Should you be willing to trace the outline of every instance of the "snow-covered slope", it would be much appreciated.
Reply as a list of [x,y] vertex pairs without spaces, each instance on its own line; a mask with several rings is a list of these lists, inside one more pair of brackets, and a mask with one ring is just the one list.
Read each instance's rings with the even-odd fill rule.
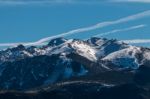
[[72,49],[74,49],[75,52],[82,56],[83,56],[92,61],[97,61],[97,57],[96,56],[97,50],[93,47],[88,44],[88,43],[81,41],[73,41],[70,45]]
[[106,61],[108,61],[114,64],[114,65],[126,68],[130,67],[129,68],[137,69],[140,65],[140,61],[139,58],[138,58],[141,53],[142,55],[142,52],[140,48],[138,47],[131,46],[128,48],[126,48],[112,53],[106,56],[101,60]]

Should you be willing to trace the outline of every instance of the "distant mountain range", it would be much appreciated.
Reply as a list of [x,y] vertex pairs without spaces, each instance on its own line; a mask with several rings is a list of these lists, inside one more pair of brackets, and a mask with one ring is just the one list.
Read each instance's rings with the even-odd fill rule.
[[16,47],[0,51],[0,99],[56,99],[105,99],[150,99],[150,49],[148,48],[133,46],[113,39],[109,40],[105,38],[93,37],[87,40],[72,39],[58,38],[50,40],[48,44],[43,46],[32,46],[26,47],[22,45],[19,45]]

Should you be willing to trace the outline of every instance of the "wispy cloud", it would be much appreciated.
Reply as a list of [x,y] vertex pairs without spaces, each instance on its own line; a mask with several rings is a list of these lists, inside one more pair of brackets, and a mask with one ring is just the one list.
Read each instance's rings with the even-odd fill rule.
[[123,40],[121,41],[129,44],[135,44],[146,43],[150,43],[150,39],[133,39],[131,40]]
[[0,44],[0,46],[15,46],[19,44],[24,44],[25,46],[30,45],[39,45],[43,44],[43,43],[55,38],[68,36],[69,35],[77,34],[83,32],[87,32],[93,30],[98,29],[109,26],[118,24],[125,23],[130,21],[134,21],[142,18],[149,17],[150,15],[150,10],[149,10],[136,14],[122,18],[114,21],[110,21],[102,22],[98,23],[98,24],[83,28],[81,28],[73,30],[67,32],[52,36],[41,39],[39,41],[27,43],[10,43]]
[[42,5],[57,4],[89,4],[87,5],[96,4],[100,4],[106,2],[105,0],[100,0],[102,1],[96,0],[0,0],[0,5]]
[[36,5],[39,4],[37,5],[50,4],[64,4],[75,3],[74,0],[0,0],[0,5]]
[[87,32],[93,30],[101,28],[112,25],[123,23],[127,22],[132,21],[143,18],[144,17],[149,17],[150,15],[150,10],[146,11],[144,11],[144,12],[133,15],[123,18],[113,21],[108,21],[99,23],[95,25],[89,27],[81,28],[73,30],[72,30],[68,32],[53,36],[42,39],[36,42],[37,44],[42,43],[54,38],[66,36],[79,33],[83,32]]
[[109,0],[112,2],[127,2],[134,3],[132,2],[139,3],[150,3],[150,0]]
[[42,4],[46,5],[49,4],[47,5],[52,4],[89,4],[87,5],[96,4],[101,4],[106,3],[110,2],[108,3],[113,2],[129,2],[133,3],[131,2],[142,3],[150,3],[150,0],[0,0],[0,5],[44,5]]
[[113,34],[120,32],[123,32],[133,30],[145,27],[147,26],[144,24],[140,24],[142,25],[138,25],[126,28],[122,29],[116,29],[108,32],[102,33],[99,34],[94,36],[95,37],[100,37],[108,35]]

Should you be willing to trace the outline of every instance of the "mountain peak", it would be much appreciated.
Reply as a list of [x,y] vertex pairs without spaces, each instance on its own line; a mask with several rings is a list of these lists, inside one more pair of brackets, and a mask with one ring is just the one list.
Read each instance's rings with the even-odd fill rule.
[[16,47],[10,48],[7,48],[12,51],[13,51],[25,50],[26,49],[24,45],[21,44]]
[[58,37],[60,38],[56,38],[49,41],[48,46],[57,46],[61,44],[62,44],[68,40],[62,37]]

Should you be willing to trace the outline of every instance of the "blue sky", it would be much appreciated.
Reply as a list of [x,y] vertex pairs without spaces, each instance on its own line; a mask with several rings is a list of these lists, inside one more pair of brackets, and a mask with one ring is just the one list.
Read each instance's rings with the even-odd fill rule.
[[[85,39],[97,35],[101,34],[108,33],[108,35],[103,35],[103,37],[119,39],[119,40],[150,39],[150,0],[94,0],[0,0],[0,43],[6,43],[29,42],[33,42],[46,37],[58,35],[69,31],[78,29],[92,26],[98,23],[109,21],[113,21],[133,15],[147,11],[148,15],[135,20],[128,21],[110,25],[103,27],[90,30],[72,34],[73,35],[67,35],[67,38],[76,38]],[[144,46],[150,46],[149,42],[145,42]],[[111,32],[119,29],[120,31],[112,33]],[[137,26],[138,28],[129,29],[127,28],[135,27]],[[127,29],[124,31],[122,30]],[[138,44],[141,45],[143,44]]]

